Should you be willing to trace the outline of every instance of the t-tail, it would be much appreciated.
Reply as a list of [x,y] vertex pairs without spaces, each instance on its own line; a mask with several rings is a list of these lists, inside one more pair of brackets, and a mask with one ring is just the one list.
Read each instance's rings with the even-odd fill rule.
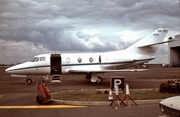
[[144,55],[148,55],[150,57],[154,56],[160,45],[158,45],[164,43],[163,41],[165,37],[168,32],[168,29],[166,28],[160,28],[156,30],[152,33],[142,39],[134,44],[128,48],[127,47],[126,51],[138,54]]

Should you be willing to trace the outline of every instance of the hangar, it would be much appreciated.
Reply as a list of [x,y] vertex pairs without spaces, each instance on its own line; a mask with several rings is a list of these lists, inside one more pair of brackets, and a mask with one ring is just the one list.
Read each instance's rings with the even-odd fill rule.
[[[180,33],[178,36],[177,34],[174,38],[178,41],[175,41],[168,43],[168,55],[169,63],[170,67],[180,67]],[[173,38],[168,38],[171,39]]]

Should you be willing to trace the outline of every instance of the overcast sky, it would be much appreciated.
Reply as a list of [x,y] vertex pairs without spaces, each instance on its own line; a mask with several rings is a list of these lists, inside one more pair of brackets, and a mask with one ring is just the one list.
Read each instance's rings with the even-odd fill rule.
[[[39,54],[48,53],[83,52],[98,52],[118,50],[126,48],[141,38],[147,35],[153,31],[161,27],[165,27],[170,28],[169,32],[166,38],[179,34],[179,19],[180,9],[178,0],[0,0],[0,64],[13,63],[20,63],[28,60],[34,56]],[[155,62],[168,63],[167,45],[163,45],[159,50]]]

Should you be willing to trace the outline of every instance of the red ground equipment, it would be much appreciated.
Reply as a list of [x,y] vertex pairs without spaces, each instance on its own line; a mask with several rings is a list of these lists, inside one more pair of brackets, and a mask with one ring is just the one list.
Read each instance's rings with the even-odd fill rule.
[[39,104],[44,104],[50,101],[51,101],[51,94],[48,87],[45,85],[44,80],[41,79],[37,82],[38,94],[36,98],[36,102]]

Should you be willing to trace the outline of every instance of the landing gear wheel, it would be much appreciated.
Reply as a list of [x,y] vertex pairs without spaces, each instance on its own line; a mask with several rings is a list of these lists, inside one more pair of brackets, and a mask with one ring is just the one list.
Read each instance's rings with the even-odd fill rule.
[[32,82],[32,79],[28,78],[27,80],[26,78],[26,83],[29,84],[33,83]]
[[102,78],[98,76],[98,81],[97,79],[96,83],[101,84],[102,82]]
[[43,102],[42,98],[38,95],[36,97],[36,102],[39,104],[43,104]]

